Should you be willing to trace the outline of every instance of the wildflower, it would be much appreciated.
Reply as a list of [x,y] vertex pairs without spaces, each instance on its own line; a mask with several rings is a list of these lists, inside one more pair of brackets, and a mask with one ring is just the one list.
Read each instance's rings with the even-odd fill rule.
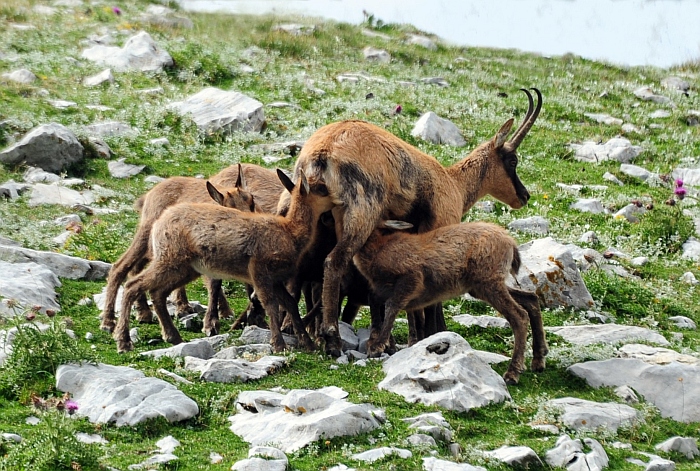
[[687,190],[683,187],[679,187],[674,190],[674,194],[681,200],[684,199],[687,192]]
[[671,198],[669,198],[669,199],[665,201],[665,204],[670,206],[674,206],[676,203],[675,199]]
[[31,309],[32,312],[36,313],[40,311],[41,310],[41,306],[39,305],[33,305]]
[[118,16],[120,16],[122,13],[121,9],[118,7],[114,6],[113,8],[112,6],[112,12]]
[[71,416],[72,415],[78,410],[78,403],[72,400],[68,400],[65,404],[65,408]]
[[682,179],[676,179],[675,181],[675,185],[678,187],[682,187],[684,183]]
[[56,315],[56,311],[51,309],[47,309],[46,312],[47,317],[51,318],[55,316]]
[[31,321],[32,321],[36,318],[36,314],[33,312],[28,312],[25,316],[26,320]]
[[402,111],[402,106],[399,104],[395,106],[394,114],[400,114]]

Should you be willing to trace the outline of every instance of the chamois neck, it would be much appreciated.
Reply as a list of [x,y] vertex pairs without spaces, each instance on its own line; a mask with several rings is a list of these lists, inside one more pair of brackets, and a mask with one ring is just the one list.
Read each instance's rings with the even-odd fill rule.
[[465,214],[477,201],[488,193],[485,183],[485,179],[488,171],[489,160],[486,153],[482,151],[482,146],[480,146],[460,161],[445,169],[452,180],[457,191],[461,194],[463,206],[463,214]]

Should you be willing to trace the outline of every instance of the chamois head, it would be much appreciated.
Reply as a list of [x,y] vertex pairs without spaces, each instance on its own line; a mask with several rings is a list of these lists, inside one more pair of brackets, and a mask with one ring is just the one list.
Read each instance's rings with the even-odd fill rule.
[[[281,215],[291,214],[293,210],[298,211],[300,207],[309,207],[312,213],[318,217],[323,213],[332,209],[333,205],[331,200],[328,196],[328,190],[325,184],[321,183],[310,185],[303,171],[300,170],[299,180],[296,185],[291,180],[281,169],[277,169],[277,173],[280,180],[289,193],[288,204],[284,211]],[[298,185],[298,191],[295,190]]]
[[525,206],[529,200],[530,194],[520,180],[516,172],[518,161],[517,149],[539,115],[542,104],[542,95],[538,89],[532,88],[539,98],[536,107],[532,95],[527,89],[520,89],[528,96],[529,108],[523,121],[510,140],[507,139],[514,122],[513,118],[509,119],[499,130],[493,138],[475,150],[490,154],[492,158],[496,157],[498,163],[486,177],[489,181],[485,186],[488,194],[516,209]]
[[220,205],[225,207],[238,209],[244,211],[255,212],[255,204],[253,195],[247,191],[240,162],[238,165],[238,177],[234,188],[225,189],[221,192],[209,181],[206,182],[207,189],[212,199]]

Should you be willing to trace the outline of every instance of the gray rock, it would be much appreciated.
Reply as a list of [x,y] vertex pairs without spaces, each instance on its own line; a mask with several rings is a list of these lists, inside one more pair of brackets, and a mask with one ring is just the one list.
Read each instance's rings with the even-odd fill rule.
[[77,106],[77,103],[72,101],[62,100],[47,100],[47,104],[48,103],[55,108],[60,109],[65,109],[72,108]]
[[635,404],[639,402],[639,400],[636,394],[633,389],[625,385],[621,386],[618,386],[614,391],[617,396],[623,400],[628,404]]
[[630,260],[630,263],[632,266],[639,267],[643,266],[649,263],[649,261],[648,257],[640,256],[642,257],[635,257]]
[[592,120],[602,124],[611,125],[616,125],[618,126],[623,124],[623,119],[615,118],[607,114],[601,113],[584,113],[584,117],[585,116]]
[[66,127],[57,123],[51,123],[35,127],[18,142],[0,153],[0,162],[10,165],[24,164],[38,167],[50,172],[62,172],[66,167],[83,160],[83,147],[73,133]]
[[479,466],[474,466],[467,463],[457,463],[440,459],[433,457],[423,457],[423,470],[426,471],[487,471],[486,468]]
[[30,84],[37,80],[37,76],[30,71],[26,69],[19,69],[11,72],[5,73],[0,76],[2,78],[6,80],[22,84]]
[[312,34],[315,30],[315,26],[311,26],[291,23],[289,24],[280,24],[273,26],[272,31],[280,31],[294,36],[307,35]]
[[161,464],[165,464],[178,460],[178,456],[171,454],[157,454],[148,458],[141,463],[129,465],[127,469],[129,470],[148,469],[153,469],[153,465],[157,466]]
[[466,145],[466,142],[462,136],[459,128],[450,121],[440,117],[431,111],[423,114],[416,124],[411,132],[412,136],[420,138],[436,144],[447,144],[453,146],[460,147]]
[[388,456],[397,456],[403,459],[407,459],[413,456],[409,450],[393,447],[381,447],[374,449],[368,450],[364,452],[353,454],[350,458],[357,461],[362,461],[367,463],[371,463],[382,459]]
[[244,357],[260,357],[270,355],[272,354],[272,349],[270,343],[264,344],[248,344],[240,346],[234,346],[225,348],[214,354],[213,358],[220,359],[234,359]]
[[621,172],[632,177],[645,181],[649,178],[655,174],[639,166],[634,165],[630,164],[622,164],[620,168]]
[[98,261],[90,261],[79,258],[48,251],[38,251],[21,247],[9,246],[0,245],[0,260],[13,263],[24,263],[33,262],[49,269],[56,275],[60,277],[90,281],[100,280],[105,278],[111,265],[107,263]]
[[676,467],[675,463],[673,461],[665,459],[659,457],[655,457],[650,460],[650,462],[646,464],[645,471],[675,471]]
[[203,90],[196,94],[189,97],[183,101],[171,103],[169,107],[175,110],[182,115],[190,115],[201,131],[209,133],[222,131],[226,133],[238,130],[249,132],[260,132],[265,124],[264,110],[262,103],[239,92],[227,91],[211,87]]
[[608,466],[609,460],[602,446],[595,440],[588,438],[584,439],[584,443],[592,450],[588,453],[584,453],[584,449],[583,445],[579,439],[573,440],[566,435],[562,435],[558,439],[554,448],[547,451],[545,460],[550,466],[566,468],[569,471],[599,471]]
[[657,110],[649,114],[649,118],[654,119],[660,119],[667,118],[671,116],[671,112],[664,110]]
[[20,443],[22,441],[22,437],[20,435],[12,433],[2,433],[2,438],[7,441],[11,441],[16,443]]
[[411,435],[406,438],[407,443],[415,447],[428,447],[432,448],[438,446],[435,440],[432,436],[420,433],[415,434]]
[[[13,180],[9,180],[4,183],[0,185],[0,193],[11,199],[16,199],[22,195],[27,190],[32,187],[30,185],[23,183],[17,183]],[[3,244],[3,242],[0,238],[0,244],[6,245],[8,244]]]
[[363,49],[363,53],[365,60],[382,63],[389,63],[391,60],[391,55],[385,50],[376,48],[368,46]]
[[692,355],[682,354],[670,349],[661,347],[656,347],[643,344],[624,344],[618,350],[618,355],[622,358],[635,358],[651,364],[664,365],[673,362],[683,363],[683,364],[700,366],[700,358]]
[[553,425],[547,424],[529,424],[532,429],[541,431],[547,433],[553,434],[554,435],[559,434],[559,428]]
[[118,426],[128,425],[132,426],[156,417],[163,417],[171,423],[192,418],[200,412],[197,404],[168,382],[152,377],[147,377],[141,372],[132,368],[120,366],[83,364],[79,365],[70,364],[59,366],[56,375],[56,389],[70,393],[79,406],[76,415],[87,418],[92,423],[108,423],[113,422]]
[[507,320],[501,317],[484,315],[474,316],[466,314],[453,316],[453,321],[468,327],[475,325],[484,328],[494,327],[499,328],[510,328],[510,325]]
[[[685,316],[673,316],[669,317],[669,321],[673,322],[678,328],[683,328],[687,329],[696,330],[697,326],[695,322],[691,319]],[[696,281],[693,285],[697,283],[697,279]]]
[[637,133],[637,134],[641,133],[640,129],[636,126],[630,123],[626,123],[622,125],[621,129],[623,133]]
[[679,277],[679,281],[690,285],[694,285],[698,284],[698,281],[695,276],[692,272],[688,271]]
[[602,403],[571,397],[565,397],[547,401],[543,406],[544,410],[549,410],[559,414],[558,420],[567,427],[574,430],[586,430],[595,431],[601,428],[614,433],[621,427],[635,425],[639,420],[638,412],[633,408],[624,404],[608,402]]
[[200,379],[209,382],[223,383],[244,382],[260,379],[269,375],[283,367],[287,362],[286,358],[278,356],[265,356],[255,361],[248,361],[241,359],[220,359],[216,358],[208,359],[202,359],[191,356],[185,358],[185,370],[195,371],[200,373]]
[[604,176],[603,174],[603,179],[610,182],[617,184],[619,186],[624,186],[624,183],[620,180],[614,175],[609,172],[605,172]]
[[627,385],[632,388],[648,402],[653,403],[659,410],[663,417],[670,417],[677,421],[689,423],[700,420],[700,367],[673,362],[667,365],[654,365],[635,359],[627,359],[617,358],[603,361],[591,361],[572,365],[568,368],[569,372],[586,380],[589,385],[596,388],[601,386],[612,387],[623,385]]
[[97,45],[83,51],[82,57],[99,64],[110,67],[117,71],[122,72],[130,70],[149,71],[162,71],[164,67],[170,67],[174,63],[172,57],[158,46],[148,33],[142,31],[129,38],[122,48],[111,46]]
[[598,244],[599,240],[597,234],[593,231],[587,231],[579,238],[579,242],[581,242],[591,244]]
[[532,216],[532,217],[514,220],[508,226],[509,229],[535,235],[546,235],[549,231],[549,221],[540,216]]
[[163,454],[173,453],[177,447],[181,445],[179,441],[170,435],[157,441],[155,445],[158,447],[158,451]]
[[249,450],[249,458],[236,462],[230,469],[234,471],[286,471],[288,464],[288,460],[285,454],[279,450],[278,450],[282,457],[278,458],[272,458],[267,450],[276,450],[275,448],[269,447],[254,447]]
[[161,374],[165,376],[170,378],[179,383],[190,385],[195,384],[183,377],[162,368],[161,368],[156,371]]
[[580,199],[570,205],[570,208],[583,212],[586,212],[594,214],[599,214],[604,212],[603,206],[599,199],[592,198],[583,198],[585,199]]
[[125,157],[116,161],[112,161],[108,163],[108,169],[111,176],[115,178],[126,178],[137,175],[142,172],[146,165],[134,165],[125,163]]
[[341,321],[339,323],[340,336],[343,345],[342,350],[344,351],[357,350],[359,347],[359,343],[360,341],[354,329],[351,325]]
[[648,329],[642,327],[611,324],[593,325],[561,326],[546,327],[545,330],[562,337],[567,341],[576,345],[590,345],[598,343],[612,344],[625,343],[642,340],[661,345],[669,345],[669,342],[660,334]]
[[684,186],[700,186],[700,168],[684,168],[681,167],[674,169],[671,175],[674,179],[680,179],[684,182]]
[[575,153],[574,157],[580,161],[595,163],[608,160],[615,160],[624,163],[628,163],[640,154],[643,149],[639,146],[633,146],[629,140],[624,138],[612,138],[602,145],[594,142],[585,142],[581,144],[570,144],[569,146]]
[[686,122],[688,126],[696,126],[700,125],[700,111],[696,110],[688,110],[686,116]]
[[152,350],[145,352],[141,352],[142,355],[154,358],[159,358],[164,356],[172,358],[179,357],[194,357],[205,360],[212,358],[215,353],[214,349],[209,342],[202,339],[196,339],[189,342],[185,342],[168,348]]
[[535,451],[528,447],[524,446],[503,446],[495,450],[485,452],[485,455],[512,466],[521,467],[528,469],[530,465],[537,466],[542,466],[542,463]]
[[[239,344],[269,344],[271,339],[270,331],[256,326],[246,326],[238,340]],[[295,336],[286,334],[282,334],[286,345],[292,347],[297,345],[297,340]]]
[[127,124],[115,121],[109,122],[101,122],[86,126],[85,129],[90,135],[101,137],[131,137],[137,135],[138,131]]
[[448,443],[452,442],[453,434],[452,429],[449,423],[444,418],[441,412],[434,412],[421,414],[415,417],[403,418],[402,421],[409,424],[409,429],[430,435],[432,439]]
[[368,404],[354,404],[345,400],[347,393],[336,387],[328,387],[317,390],[293,390],[285,395],[263,391],[247,391],[240,394],[237,401],[237,414],[229,418],[231,430],[245,441],[253,445],[262,445],[273,443],[285,453],[293,452],[321,438],[328,439],[339,436],[349,436],[368,432],[379,427],[384,420],[384,412]]
[[519,247],[522,265],[517,277],[518,283],[522,289],[535,291],[541,302],[546,306],[551,308],[562,307],[573,307],[579,309],[588,309],[594,305],[594,301],[586,287],[572,254],[571,249],[559,243],[548,237],[523,244]]
[[79,442],[87,444],[106,444],[109,442],[98,434],[90,434],[79,432],[74,435]]
[[409,34],[406,42],[409,44],[417,45],[425,48],[431,50],[437,50],[437,44],[432,39],[425,36],[414,34]]
[[442,77],[428,77],[420,79],[421,82],[427,84],[433,84],[437,85],[441,87],[445,87],[449,86],[449,82]]
[[408,402],[429,405],[438,405],[447,409],[465,412],[473,408],[501,402],[510,398],[504,381],[469,345],[464,339],[454,332],[441,332],[400,351],[385,361],[382,366],[386,376],[377,387],[402,395]]
[[655,94],[651,87],[645,86],[639,88],[634,91],[635,96],[645,101],[651,101],[658,104],[668,104],[671,100],[667,97]]
[[114,83],[115,79],[112,73],[111,69],[108,68],[99,73],[92,76],[86,77],[83,81],[83,85],[89,87],[93,87],[101,85],[104,83]]
[[636,204],[630,203],[616,212],[613,216],[613,218],[618,219],[626,219],[628,222],[635,223],[639,222],[639,216],[645,213],[647,210],[643,207],[637,206]]
[[681,258],[685,259],[689,259],[695,261],[700,260],[700,242],[695,238],[691,236],[682,246],[683,253],[681,254]]
[[666,89],[678,91],[683,92],[687,92],[690,88],[690,84],[686,81],[678,77],[674,76],[670,76],[661,80],[661,85]]
[[696,439],[692,437],[685,437],[675,436],[655,446],[656,450],[664,451],[668,453],[673,452],[677,452],[683,455],[688,459],[691,460],[700,455],[698,448]]
[[24,181],[28,183],[61,183],[61,177],[54,173],[46,171],[40,168],[34,167],[28,167],[28,169],[24,172],[23,177]]

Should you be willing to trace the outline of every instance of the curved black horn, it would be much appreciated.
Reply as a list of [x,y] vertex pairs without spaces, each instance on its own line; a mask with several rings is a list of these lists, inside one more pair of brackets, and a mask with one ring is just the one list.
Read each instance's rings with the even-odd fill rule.
[[540,112],[542,105],[542,93],[536,88],[531,88],[537,95],[538,100],[535,108],[532,95],[527,89],[520,89],[528,96],[529,106],[528,111],[522,123],[513,136],[505,145],[510,151],[516,150],[536,120]]

